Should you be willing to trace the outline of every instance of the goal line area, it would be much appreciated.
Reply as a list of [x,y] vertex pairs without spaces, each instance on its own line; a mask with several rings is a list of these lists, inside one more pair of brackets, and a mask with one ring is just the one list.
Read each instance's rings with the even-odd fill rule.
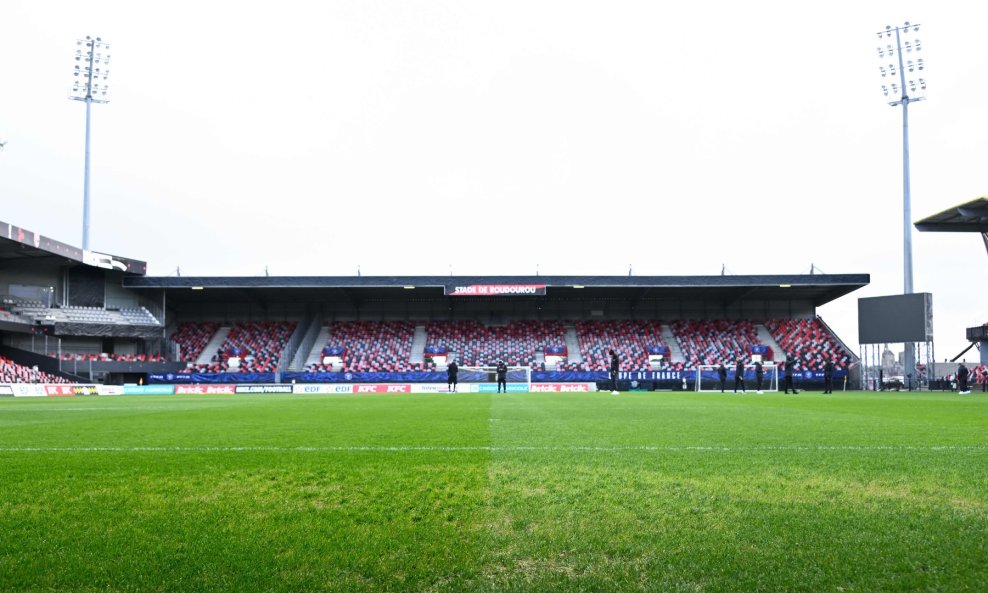
[[[696,392],[709,392],[734,391],[736,387],[736,369],[734,365],[729,366],[725,365],[726,375],[722,382],[719,370],[721,365],[699,365],[696,384]],[[741,385],[737,388],[753,392],[777,392],[779,388],[779,367],[774,364],[762,364],[763,372],[760,386],[759,384],[755,364],[744,365]]]

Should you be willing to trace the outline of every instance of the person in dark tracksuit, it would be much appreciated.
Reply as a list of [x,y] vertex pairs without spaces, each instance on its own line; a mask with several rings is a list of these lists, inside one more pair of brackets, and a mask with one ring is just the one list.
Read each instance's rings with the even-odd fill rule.
[[958,365],[957,376],[958,394],[970,394],[968,383],[969,371],[965,365],[962,363]]
[[612,394],[617,395],[618,393],[617,386],[618,374],[620,365],[618,356],[612,348],[610,351],[609,349],[610,363],[610,376],[612,387]]
[[824,365],[824,384],[825,388],[824,393],[827,394],[832,394],[833,385],[834,365],[832,361],[828,359]]
[[507,391],[506,379],[507,371],[507,366],[503,361],[499,360],[496,367],[497,392],[500,393],[503,385],[505,394]]
[[449,392],[456,392],[457,385],[458,379],[458,366],[454,359],[454,361],[450,362],[447,368],[448,382],[448,388]]
[[744,383],[744,366],[743,359],[738,359],[735,368],[735,377],[734,392],[737,393],[739,385],[741,387],[742,393],[746,393]]
[[756,388],[756,393],[761,394],[763,393],[762,387],[763,383],[764,371],[762,363],[759,360],[754,363],[755,368]]
[[717,370],[719,380],[722,394],[725,390],[726,381],[727,375],[727,371],[725,365],[721,362]]
[[793,373],[796,360],[794,356],[788,355],[785,362],[785,393],[788,394],[791,388],[794,395],[798,393],[793,383]]

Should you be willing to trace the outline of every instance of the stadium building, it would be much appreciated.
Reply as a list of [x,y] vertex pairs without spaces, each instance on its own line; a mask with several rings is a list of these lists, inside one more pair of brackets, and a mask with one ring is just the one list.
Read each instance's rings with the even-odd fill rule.
[[797,360],[796,374],[806,387],[821,382],[824,361],[833,360],[837,378],[855,388],[857,357],[817,314],[817,308],[870,283],[868,274],[731,276],[561,276],[148,277],[144,261],[83,250],[0,221],[0,383],[14,383],[152,386],[158,384],[238,386],[325,385],[342,392],[357,384],[414,389],[414,385],[445,385],[447,361],[455,360],[469,371],[460,379],[488,390],[486,371],[499,360],[527,372],[511,379],[536,389],[591,388],[608,380],[608,351],[613,348],[621,358],[621,389],[696,389],[697,369],[704,365],[762,362],[781,367],[788,354]]

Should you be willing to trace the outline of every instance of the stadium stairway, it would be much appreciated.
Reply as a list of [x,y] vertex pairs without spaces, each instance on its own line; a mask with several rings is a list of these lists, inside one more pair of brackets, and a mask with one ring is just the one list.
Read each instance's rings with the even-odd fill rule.
[[330,329],[328,324],[323,324],[320,328],[319,332],[307,354],[305,359],[303,368],[308,369],[314,365],[321,364],[323,359],[322,352],[324,347],[328,344],[330,337]]
[[686,361],[678,342],[668,324],[661,324],[661,333],[663,341],[669,349],[669,363],[685,363]]
[[[300,332],[304,331],[295,351],[291,353],[292,359],[286,370],[297,372],[303,370],[303,365],[311,354],[313,347],[317,344],[319,344],[318,339],[321,334],[321,329],[325,327],[321,317],[317,316],[308,316],[304,322],[296,330],[296,335]],[[305,329],[301,329],[304,323]]]
[[412,364],[424,364],[424,351],[428,336],[424,324],[416,324],[410,349],[409,362]]
[[567,351],[567,363],[582,363],[583,359],[579,344],[578,336],[574,325],[570,324],[565,326],[564,331],[564,341]]
[[778,344],[764,324],[756,323],[755,328],[757,333],[757,337],[760,344],[771,347],[774,358],[774,362],[779,363],[785,362],[786,354]]
[[212,358],[225,341],[233,327],[224,325],[219,328],[203,349],[195,363],[208,365],[212,362]]

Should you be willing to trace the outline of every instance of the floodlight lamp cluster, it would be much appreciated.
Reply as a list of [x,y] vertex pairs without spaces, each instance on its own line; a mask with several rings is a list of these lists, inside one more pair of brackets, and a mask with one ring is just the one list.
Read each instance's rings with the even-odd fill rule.
[[910,28],[914,34],[919,31],[920,26],[919,24],[911,25],[907,20],[902,27],[896,27],[894,28],[889,25],[886,26],[884,31],[881,31],[877,33],[879,39],[890,38],[897,30],[906,33],[910,32]]
[[77,47],[74,57],[76,62],[73,72],[73,81],[70,93],[70,99],[82,101],[88,100],[98,103],[106,103],[107,101],[110,54],[108,53],[110,46],[99,37],[95,38],[88,36],[84,39],[77,40]]
[[[881,88],[890,105],[898,105],[904,102],[916,101],[924,99],[927,86],[925,78],[920,76],[925,69],[925,59],[917,56],[924,46],[918,38],[905,39],[905,36],[918,33],[920,26],[911,24],[907,21],[903,26],[897,27],[886,26],[885,30],[877,33],[880,43],[877,49],[879,59],[883,61],[878,68],[883,81]],[[887,81],[883,79],[898,79],[898,82]]]

